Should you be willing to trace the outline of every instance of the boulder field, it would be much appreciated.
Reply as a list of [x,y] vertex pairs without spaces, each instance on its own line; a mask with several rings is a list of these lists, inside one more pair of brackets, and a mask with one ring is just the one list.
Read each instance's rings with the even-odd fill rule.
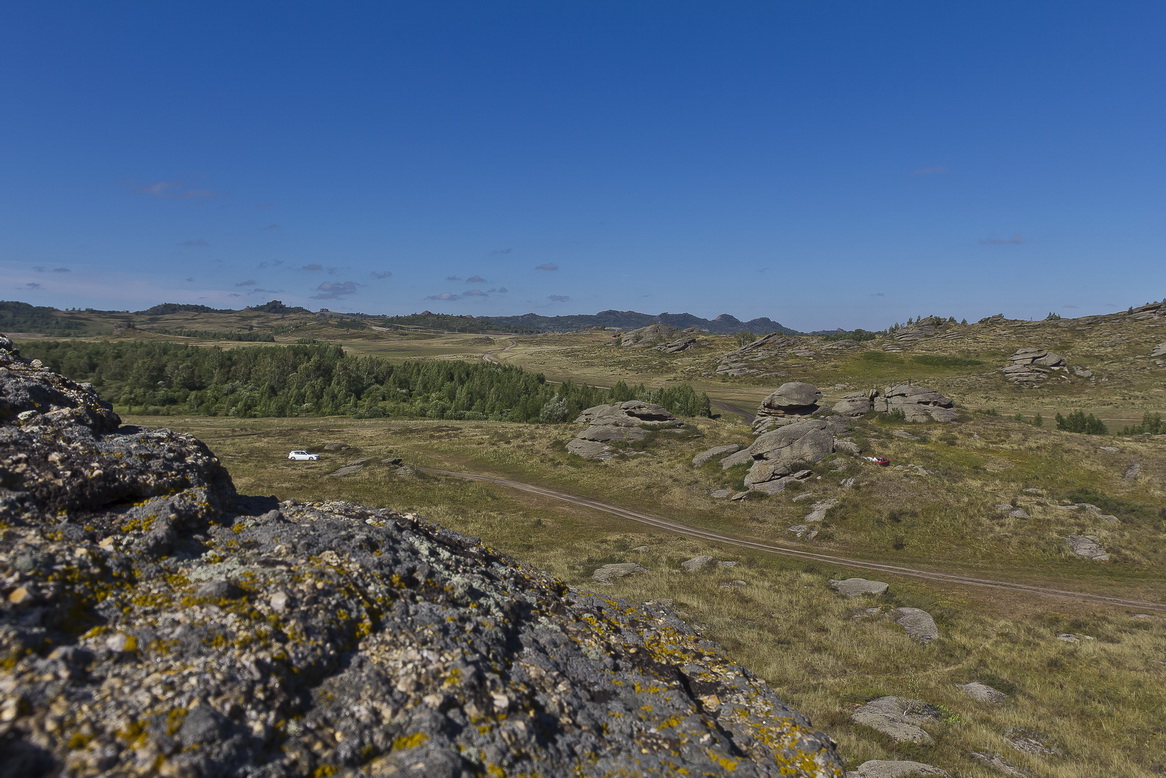
[[0,760],[5,775],[274,776],[649,775],[698,774],[842,776],[842,765],[829,738],[781,701],[775,692],[658,603],[642,605],[580,591],[465,537],[409,514],[339,502],[312,504],[238,495],[227,472],[207,447],[190,435],[126,426],[92,390],[20,357],[8,339],[0,336]]

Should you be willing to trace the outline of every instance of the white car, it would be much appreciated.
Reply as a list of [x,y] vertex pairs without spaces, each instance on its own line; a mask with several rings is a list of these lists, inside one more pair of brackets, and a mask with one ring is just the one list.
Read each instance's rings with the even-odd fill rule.
[[320,459],[320,455],[303,450],[294,450],[289,453],[288,460],[305,461],[316,461]]

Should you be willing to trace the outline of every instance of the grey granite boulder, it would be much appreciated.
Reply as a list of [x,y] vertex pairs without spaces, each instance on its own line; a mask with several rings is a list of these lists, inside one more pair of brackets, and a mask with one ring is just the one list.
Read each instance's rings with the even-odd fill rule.
[[747,447],[727,456],[721,460],[721,464],[722,470],[726,470],[738,465],[752,463],[753,458]]
[[1008,695],[986,684],[979,682],[972,682],[959,685],[959,688],[970,697],[978,701],[996,704],[1000,704],[1004,702],[1008,699]]
[[803,382],[787,382],[765,398],[756,411],[753,425],[755,432],[762,432],[773,426],[809,416],[820,409],[818,402],[822,397],[821,391],[811,384]]
[[656,346],[656,349],[664,353],[677,353],[685,351],[698,345],[698,341],[696,337],[692,335],[685,335],[668,343]]
[[885,389],[880,397],[874,401],[875,410],[886,413],[902,411],[907,421],[914,422],[950,422],[958,419],[958,414],[954,409],[953,401],[936,391],[925,387],[908,384],[903,384]]
[[926,644],[935,640],[940,636],[939,630],[932,616],[925,611],[917,608],[901,607],[890,611],[891,618],[904,629],[909,637],[918,642]]
[[637,400],[629,400],[624,402],[596,406],[583,410],[575,423],[602,424],[625,426],[678,427],[683,425],[675,416],[660,405]]
[[951,775],[947,772],[934,766],[914,761],[900,760],[870,760],[862,764],[855,770],[846,773],[846,778],[921,778],[932,776],[944,778]]
[[764,483],[790,474],[808,464],[816,463],[834,451],[834,436],[828,423],[821,420],[803,420],[760,435],[747,450],[754,463],[745,479],[746,488]]
[[744,447],[740,444],[734,443],[714,447],[694,456],[691,463],[695,467],[699,467],[714,459],[735,453]]
[[687,560],[680,563],[680,567],[687,572],[696,572],[702,570],[711,565],[715,564],[716,561],[714,557],[707,555],[700,555]]
[[1166,357],[1166,342],[1156,345],[1149,355],[1152,358]]
[[1108,561],[1109,555],[1095,536],[1073,535],[1065,538],[1072,553],[1093,561]]
[[615,456],[615,449],[604,444],[612,442],[637,442],[646,438],[646,429],[671,429],[683,427],[683,423],[660,405],[634,400],[624,402],[594,406],[583,411],[575,422],[589,425],[567,444],[567,452],[585,458],[608,460]]
[[894,696],[885,696],[871,701],[855,710],[849,718],[856,723],[871,728],[886,735],[895,741],[922,744],[932,743],[932,737],[922,728],[921,724],[937,722],[940,718],[939,709],[917,700]]
[[862,416],[874,410],[874,400],[879,392],[871,391],[847,394],[831,408],[837,414],[854,417]]
[[860,578],[850,578],[841,580],[830,579],[830,588],[848,599],[866,595],[880,596],[888,591],[888,583]]
[[566,445],[566,449],[569,453],[586,459],[607,460],[614,458],[616,449],[604,443],[576,438],[570,441]]
[[616,579],[639,573],[644,573],[649,571],[639,564],[628,562],[622,563],[612,563],[606,564],[593,571],[591,578],[597,582],[608,584],[612,583]]

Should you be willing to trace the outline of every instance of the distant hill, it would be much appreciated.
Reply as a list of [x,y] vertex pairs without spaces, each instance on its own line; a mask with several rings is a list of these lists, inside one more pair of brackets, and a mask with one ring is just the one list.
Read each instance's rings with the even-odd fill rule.
[[728,314],[723,314],[711,320],[684,313],[662,313],[654,315],[631,311],[604,310],[596,314],[579,314],[548,317],[530,313],[519,316],[477,317],[477,321],[489,321],[495,324],[523,330],[534,330],[548,332],[564,332],[602,327],[606,328],[637,329],[655,323],[667,324],[678,329],[696,328],[713,334],[733,334],[743,332],[764,333],[777,332],[793,335],[801,333],[768,318],[757,318],[744,322]]
[[342,313],[323,310],[315,314],[303,307],[288,306],[277,300],[236,311],[194,304],[164,303],[136,312],[87,310],[69,313],[48,307],[37,307],[21,302],[0,302],[0,331],[15,331],[55,335],[75,335],[107,332],[114,326],[135,326],[135,317],[150,317],[148,324],[165,324],[165,317],[180,317],[183,321],[182,328],[190,329],[195,318],[207,326],[225,316],[220,326],[240,326],[236,314],[245,314],[247,329],[263,326],[255,314],[272,314],[274,323],[286,316],[324,317],[337,325],[344,323],[362,329],[372,324],[453,332],[501,332],[519,334],[547,332],[567,332],[598,328],[638,329],[656,323],[680,329],[694,328],[713,334],[732,334],[748,332],[760,335],[776,332],[789,335],[804,334],[765,317],[742,321],[727,313],[710,320],[686,313],[662,313],[655,315],[631,311],[604,310],[596,314],[545,316],[532,313],[516,316],[481,316],[441,314],[428,311],[401,316],[382,316],[358,313]]
[[81,316],[70,312],[64,312],[50,307],[34,306],[24,302],[8,301],[0,301],[0,332],[32,332],[55,336],[68,336],[85,334],[91,330],[90,324]]

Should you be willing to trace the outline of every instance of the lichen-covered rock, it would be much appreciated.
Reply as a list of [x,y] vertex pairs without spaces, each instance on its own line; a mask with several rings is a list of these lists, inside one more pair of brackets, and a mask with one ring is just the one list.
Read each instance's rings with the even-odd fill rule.
[[702,774],[841,776],[841,764],[829,739],[660,604],[641,605],[569,589],[556,579],[415,516],[339,502],[311,504],[236,496],[226,473],[203,445],[189,436],[125,427],[87,390],[15,358],[0,365],[0,469],[4,502],[0,515],[0,763],[6,773],[25,776],[186,775],[292,776],[345,774],[428,775]]

